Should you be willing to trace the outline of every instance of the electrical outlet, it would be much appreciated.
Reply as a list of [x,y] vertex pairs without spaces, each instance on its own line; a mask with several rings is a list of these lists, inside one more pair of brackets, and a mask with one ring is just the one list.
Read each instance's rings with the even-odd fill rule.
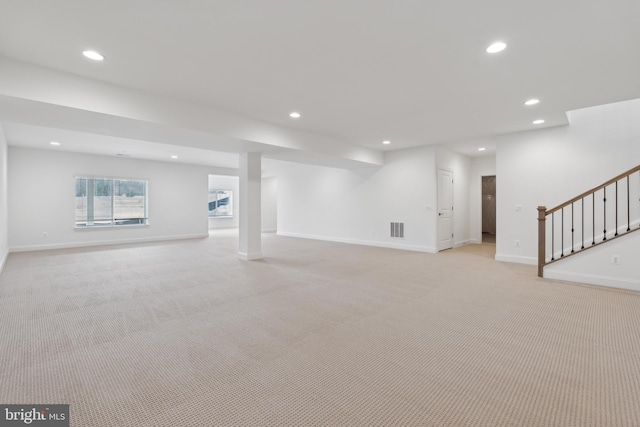
[[515,243],[515,247],[520,247],[520,240],[515,240],[514,245]]
[[43,232],[42,236],[43,238],[47,238],[48,234],[47,232]]
[[521,204],[516,204],[515,207],[515,212],[522,212],[523,210],[523,205]]
[[621,263],[620,260],[620,255],[613,255],[612,253],[610,260],[611,264],[618,265]]

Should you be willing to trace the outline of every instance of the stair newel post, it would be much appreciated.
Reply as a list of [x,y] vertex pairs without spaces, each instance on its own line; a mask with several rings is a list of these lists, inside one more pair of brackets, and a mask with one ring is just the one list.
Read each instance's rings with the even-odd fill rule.
[[546,247],[546,206],[538,206],[537,211],[538,209],[538,276],[543,278],[543,269],[546,259],[546,253],[545,255]]

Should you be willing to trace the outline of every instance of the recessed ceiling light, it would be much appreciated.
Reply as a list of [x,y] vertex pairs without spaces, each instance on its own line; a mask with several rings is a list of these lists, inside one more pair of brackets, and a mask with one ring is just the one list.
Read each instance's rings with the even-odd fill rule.
[[503,42],[496,42],[492,44],[485,50],[489,53],[497,53],[502,51],[508,46]]
[[487,149],[485,147],[482,147],[478,148],[478,151],[484,151]]
[[391,141],[389,140],[384,140],[382,143],[386,145],[392,144],[391,143]]
[[546,121],[542,119],[536,119],[538,120],[534,120],[532,123],[537,125],[538,124],[542,124]]
[[50,144],[51,145],[56,146],[60,146],[61,144],[59,142],[55,141],[51,141]]
[[176,155],[172,155],[171,158],[174,159],[178,159],[178,156]]
[[301,117],[301,114],[298,112],[292,112],[288,115],[292,118],[295,118],[296,119]]
[[537,99],[530,99],[526,101],[525,101],[524,105],[529,106],[535,105],[539,103],[540,101]]
[[105,59],[105,57],[101,54],[95,51],[89,50],[87,50],[82,52],[84,56],[90,59],[97,61],[101,61]]

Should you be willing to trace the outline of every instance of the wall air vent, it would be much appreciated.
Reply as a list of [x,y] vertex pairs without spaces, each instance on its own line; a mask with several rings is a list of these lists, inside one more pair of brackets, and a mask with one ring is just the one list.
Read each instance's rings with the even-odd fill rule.
[[398,222],[391,222],[390,225],[390,237],[395,238],[404,238],[404,223]]

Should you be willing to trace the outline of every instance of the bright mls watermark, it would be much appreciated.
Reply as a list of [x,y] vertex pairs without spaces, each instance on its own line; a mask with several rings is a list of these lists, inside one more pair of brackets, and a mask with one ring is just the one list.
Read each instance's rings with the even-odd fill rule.
[[42,427],[69,427],[69,404],[52,404],[48,405],[42,404],[0,404],[0,427],[11,426],[28,425]]

